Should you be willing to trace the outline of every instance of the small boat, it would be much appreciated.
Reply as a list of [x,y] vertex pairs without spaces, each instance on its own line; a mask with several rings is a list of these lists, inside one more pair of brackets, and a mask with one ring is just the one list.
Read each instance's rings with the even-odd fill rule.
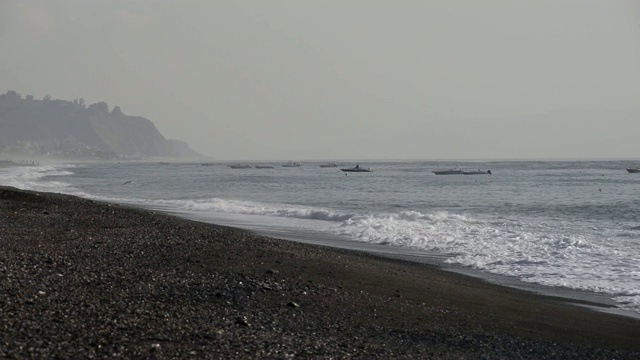
[[213,163],[201,163],[201,166],[212,166],[216,164]]
[[350,168],[344,168],[340,169],[341,171],[346,172],[372,172],[371,168],[369,167],[365,168],[361,167],[358,165],[354,166],[356,167]]
[[434,174],[439,175],[459,175],[463,174],[463,171],[458,169],[450,169],[448,170],[438,170],[432,171]]
[[337,167],[337,165],[334,161],[334,163],[321,164],[320,167],[323,168],[328,168]]
[[301,166],[300,163],[294,162],[290,162],[286,164],[282,164],[282,167],[299,167]]
[[477,169],[479,170],[466,171],[462,171],[463,175],[483,175],[487,174],[491,175],[492,174],[491,170],[484,171]]
[[255,165],[255,168],[258,169],[272,169],[275,167],[268,165]]
[[252,167],[249,165],[244,165],[238,164],[240,165],[228,165],[230,168],[235,169],[248,169]]
[[628,168],[626,169],[628,173],[640,173],[640,168]]

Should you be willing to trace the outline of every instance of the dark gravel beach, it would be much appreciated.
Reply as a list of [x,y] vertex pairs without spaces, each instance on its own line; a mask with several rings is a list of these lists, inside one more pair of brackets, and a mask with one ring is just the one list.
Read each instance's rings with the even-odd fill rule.
[[67,196],[0,187],[0,358],[150,358],[163,359],[186,358],[322,358],[547,359],[640,359],[640,320],[603,313],[555,299],[495,285],[427,265],[394,260],[356,252],[267,238],[240,230],[186,220],[155,212]]

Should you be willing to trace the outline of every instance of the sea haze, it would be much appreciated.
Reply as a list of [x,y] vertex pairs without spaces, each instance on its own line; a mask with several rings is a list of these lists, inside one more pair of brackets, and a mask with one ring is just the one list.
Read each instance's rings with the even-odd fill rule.
[[[343,173],[339,169],[357,164],[344,162],[336,168],[321,168],[319,162],[303,162],[300,167],[282,167],[283,162],[260,163],[274,168],[257,169],[254,162],[250,169],[233,169],[225,164],[139,162],[62,164],[0,169],[0,184],[27,189],[58,192],[167,211],[198,220],[236,226],[284,238],[295,238],[336,246],[371,249],[388,249],[389,254],[412,256],[424,255],[441,262],[487,273],[509,276],[521,282],[605,294],[619,307],[640,315],[640,199],[640,174],[628,174],[624,168],[638,165],[630,161],[514,161],[480,162],[369,161],[358,165],[372,168],[372,173]],[[431,171],[451,168],[491,170],[493,175],[435,175]]]

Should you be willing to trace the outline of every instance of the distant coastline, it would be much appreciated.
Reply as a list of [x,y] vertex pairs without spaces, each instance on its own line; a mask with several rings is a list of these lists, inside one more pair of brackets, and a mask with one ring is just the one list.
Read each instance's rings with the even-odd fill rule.
[[26,156],[48,156],[60,158],[112,160],[126,158],[136,159],[153,157],[170,158],[205,158],[191,148],[187,142],[179,140],[165,138],[150,120],[143,117],[126,115],[117,105],[111,110],[106,102],[98,102],[87,106],[82,98],[69,101],[56,99],[46,96],[40,101],[30,94],[25,97],[15,91],[10,90],[0,96],[0,157],[5,153],[14,153]]

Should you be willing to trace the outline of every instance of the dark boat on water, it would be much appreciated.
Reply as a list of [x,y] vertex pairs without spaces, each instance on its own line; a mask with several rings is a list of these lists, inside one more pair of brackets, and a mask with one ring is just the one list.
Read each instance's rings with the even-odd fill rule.
[[628,168],[626,169],[628,173],[640,173],[640,168]]
[[463,173],[463,171],[458,169],[450,169],[448,170],[438,170],[432,171],[434,174],[439,175],[462,175]]
[[470,171],[462,171],[463,175],[490,175],[492,174],[491,170],[484,171],[480,170],[474,170]]
[[371,168],[369,167],[365,168],[361,167],[358,165],[354,166],[356,167],[348,168],[344,168],[340,169],[341,171],[346,172],[372,172]]

